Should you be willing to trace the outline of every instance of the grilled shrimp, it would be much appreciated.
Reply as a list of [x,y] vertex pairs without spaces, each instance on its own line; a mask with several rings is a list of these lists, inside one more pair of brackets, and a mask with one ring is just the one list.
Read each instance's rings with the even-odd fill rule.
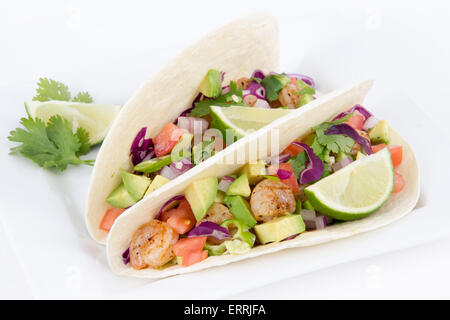
[[244,90],[247,89],[251,81],[250,79],[245,77],[242,77],[238,79],[236,84],[238,88],[240,88]]
[[243,98],[243,102],[247,105],[251,107],[253,107],[255,105],[258,100],[258,98],[254,95],[248,94],[250,95],[248,95]]
[[153,220],[141,226],[134,234],[131,241],[130,250],[130,258],[131,266],[135,269],[143,269],[148,267],[157,268],[162,266],[174,258],[174,254],[172,250],[173,246],[178,240],[178,235],[170,225],[165,222],[157,220]]
[[198,225],[202,222],[208,221],[220,224],[224,221],[233,218],[233,216],[228,208],[224,205],[220,203],[214,202],[208,210],[204,218],[197,222],[197,226]]
[[296,86],[290,83],[289,83],[281,90],[279,94],[278,99],[282,106],[284,106],[292,109],[297,108],[300,99],[300,95],[296,93],[298,90]]
[[283,215],[287,212],[294,212],[296,208],[296,204],[293,192],[291,190],[287,185],[279,181],[268,179],[264,179],[256,185],[252,192],[250,202],[251,210],[256,220],[259,221],[266,222]]

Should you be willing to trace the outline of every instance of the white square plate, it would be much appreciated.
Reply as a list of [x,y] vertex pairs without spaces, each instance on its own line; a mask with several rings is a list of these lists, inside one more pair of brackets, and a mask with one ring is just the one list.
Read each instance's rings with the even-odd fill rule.
[[[63,173],[56,173],[39,168],[30,161],[20,157],[8,155],[8,150],[13,144],[5,139],[9,131],[18,126],[18,119],[26,114],[20,107],[24,100],[31,99],[35,89],[35,83],[25,83],[0,88],[3,106],[0,110],[0,164],[2,169],[1,190],[1,238],[6,240],[1,247],[8,247],[4,254],[11,260],[10,264],[4,260],[0,272],[5,280],[9,275],[20,278],[16,273],[22,273],[22,280],[27,283],[32,295],[37,298],[98,298],[117,297],[150,298],[219,298],[276,281],[336,264],[415,245],[437,239],[450,233],[448,228],[450,217],[445,211],[447,192],[435,181],[450,181],[446,163],[450,156],[448,147],[435,148],[434,140],[443,146],[449,145],[445,137],[423,111],[406,96],[396,91],[392,81],[376,82],[365,104],[379,118],[388,120],[395,129],[403,135],[415,150],[421,170],[421,197],[415,210],[400,221],[375,231],[315,247],[293,249],[199,272],[151,282],[139,279],[120,278],[111,273],[107,265],[104,247],[97,244],[89,237],[84,222],[84,208],[91,167],[71,167]],[[89,90],[96,101],[108,103],[124,103],[136,87],[165,60],[167,52],[156,52],[59,76],[55,79],[66,82],[72,90]],[[360,65],[343,69],[343,63],[337,66],[320,64],[325,60],[318,54],[300,55],[300,59],[288,54],[288,57],[282,57],[284,71],[302,71],[315,77],[322,92],[364,79],[366,73],[357,76]],[[335,51],[336,56],[346,56],[351,47],[341,52]],[[97,150],[93,150],[87,158],[94,158]],[[281,32],[288,30],[286,22]]]

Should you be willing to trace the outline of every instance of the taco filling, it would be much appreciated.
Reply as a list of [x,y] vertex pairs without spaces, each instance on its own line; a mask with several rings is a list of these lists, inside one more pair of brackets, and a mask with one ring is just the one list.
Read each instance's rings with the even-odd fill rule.
[[358,105],[315,127],[306,135],[294,141],[278,155],[246,165],[233,174],[221,177],[209,177],[192,182],[185,190],[184,194],[175,196],[164,204],[155,218],[137,229],[130,240],[129,248],[123,253],[123,261],[135,269],[153,268],[157,269],[175,264],[189,266],[202,261],[212,256],[244,254],[256,246],[295,239],[305,232],[317,232],[337,223],[363,218],[379,209],[391,195],[402,191],[406,183],[397,171],[402,161],[402,146],[389,144],[389,126],[385,120],[378,120],[364,107]]
[[[199,87],[199,92],[189,108],[182,112],[173,123],[167,123],[155,137],[146,138],[147,127],[141,128],[130,146],[130,162],[133,168],[129,171],[121,171],[122,182],[107,196],[106,201],[112,208],[107,210],[99,226],[101,230],[109,231],[117,217],[127,209],[169,181],[174,179],[210,157],[246,134],[241,127],[250,126],[250,130],[256,130],[286,113],[281,109],[296,109],[315,99],[315,83],[310,77],[299,74],[284,74],[270,73],[266,75],[258,69],[248,78],[243,77],[231,82],[227,85],[223,84],[224,72],[212,69],[207,72]],[[248,120],[250,110],[259,109],[258,115],[263,118],[258,122],[254,119]],[[226,118],[225,108],[236,111]],[[234,119],[231,125],[229,118]]]

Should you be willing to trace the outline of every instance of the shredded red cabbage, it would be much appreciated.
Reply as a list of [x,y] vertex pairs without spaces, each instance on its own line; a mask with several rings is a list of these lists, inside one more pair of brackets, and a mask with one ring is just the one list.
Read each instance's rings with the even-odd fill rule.
[[227,228],[221,226],[217,224],[210,221],[205,221],[203,222],[202,222],[196,227],[189,232],[187,236],[188,238],[202,236],[213,237],[217,239],[218,240],[223,240],[231,238],[231,236]]
[[297,237],[300,233],[296,233],[298,234],[295,234],[286,238],[281,241],[284,241],[291,240]]
[[302,74],[294,73],[288,73],[290,74],[285,74],[285,76],[290,78],[294,77],[295,78],[300,79],[308,85],[315,89],[316,85],[314,81],[311,77]]
[[372,153],[370,141],[362,136],[353,128],[347,124],[343,123],[341,124],[334,125],[327,130],[326,134],[328,135],[343,134],[351,138],[357,143],[361,145],[367,155],[373,154]]
[[258,69],[256,70],[255,70],[251,76],[251,78],[254,78],[263,80],[265,77],[265,75],[263,71]]
[[184,195],[178,195],[170,199],[163,205],[155,218],[155,219],[159,219],[160,215],[165,211],[174,207],[178,202],[184,198]]
[[124,264],[128,264],[130,261],[130,257],[129,252],[130,248],[128,248],[123,252],[122,257],[122,259]]
[[279,155],[273,156],[265,160],[267,164],[277,164],[286,162],[290,157],[290,155],[288,154],[281,154]]
[[281,169],[278,169],[277,173],[278,179],[279,177],[281,181],[282,180],[289,179],[291,177],[292,173],[293,172]]
[[152,139],[145,139],[146,132],[148,127],[143,127],[138,133],[132,143],[130,150],[131,159],[134,166],[145,160],[151,159],[154,155],[154,147]]
[[307,163],[305,168],[300,172],[299,177],[299,182],[302,184],[306,184],[320,179],[322,175],[324,170],[324,166],[322,162],[318,156],[314,154],[313,149],[304,143],[299,142],[295,140],[292,144],[303,147],[309,159]]
[[263,86],[257,82],[253,81],[248,85],[247,89],[243,90],[243,93],[242,98],[244,98],[248,95],[253,95],[257,97],[259,99],[265,99],[266,95],[266,92],[264,86]]
[[361,105],[358,104],[346,111],[341,113],[335,117],[334,117],[332,121],[334,121],[343,117],[354,112],[355,111],[357,111],[363,115],[365,119],[364,121],[365,121],[372,116],[374,115],[371,113]]

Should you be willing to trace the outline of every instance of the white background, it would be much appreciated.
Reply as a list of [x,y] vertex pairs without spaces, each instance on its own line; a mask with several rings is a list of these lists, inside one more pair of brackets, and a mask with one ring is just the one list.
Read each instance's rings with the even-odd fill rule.
[[[371,77],[390,85],[407,96],[425,112],[448,137],[447,123],[450,115],[448,94],[450,81],[450,42],[447,37],[450,26],[450,7],[443,1],[316,1],[209,1],[1,1],[0,9],[0,86],[31,81],[35,82],[38,77],[55,75],[134,57],[141,59],[149,52],[176,52],[208,31],[246,13],[254,11],[268,11],[277,16],[280,22],[281,40],[281,65],[284,72],[283,66],[301,66],[304,73],[310,73],[318,81],[320,89],[326,91],[340,78],[356,81]],[[289,298],[449,298],[450,237],[439,241],[403,250],[342,264],[240,293],[228,298],[253,298],[258,299]],[[0,298],[32,298],[33,294],[17,265],[4,263],[13,255],[8,242],[8,231],[0,223],[0,257],[4,271],[0,277]],[[287,38],[284,25],[298,24],[298,36]],[[100,97],[119,102],[112,87],[110,94],[100,93]],[[436,165],[448,170],[447,159],[437,159]],[[120,77],[116,83],[126,85],[137,81]],[[89,79],[79,79],[80,88],[89,88]],[[429,143],[448,149],[448,145],[438,145],[439,137]],[[22,106],[1,105],[2,108],[21,108]],[[335,51],[340,45],[345,55]],[[448,183],[435,181],[445,188]],[[161,63],[171,57],[160,57]],[[7,188],[3,181],[0,187]]]

